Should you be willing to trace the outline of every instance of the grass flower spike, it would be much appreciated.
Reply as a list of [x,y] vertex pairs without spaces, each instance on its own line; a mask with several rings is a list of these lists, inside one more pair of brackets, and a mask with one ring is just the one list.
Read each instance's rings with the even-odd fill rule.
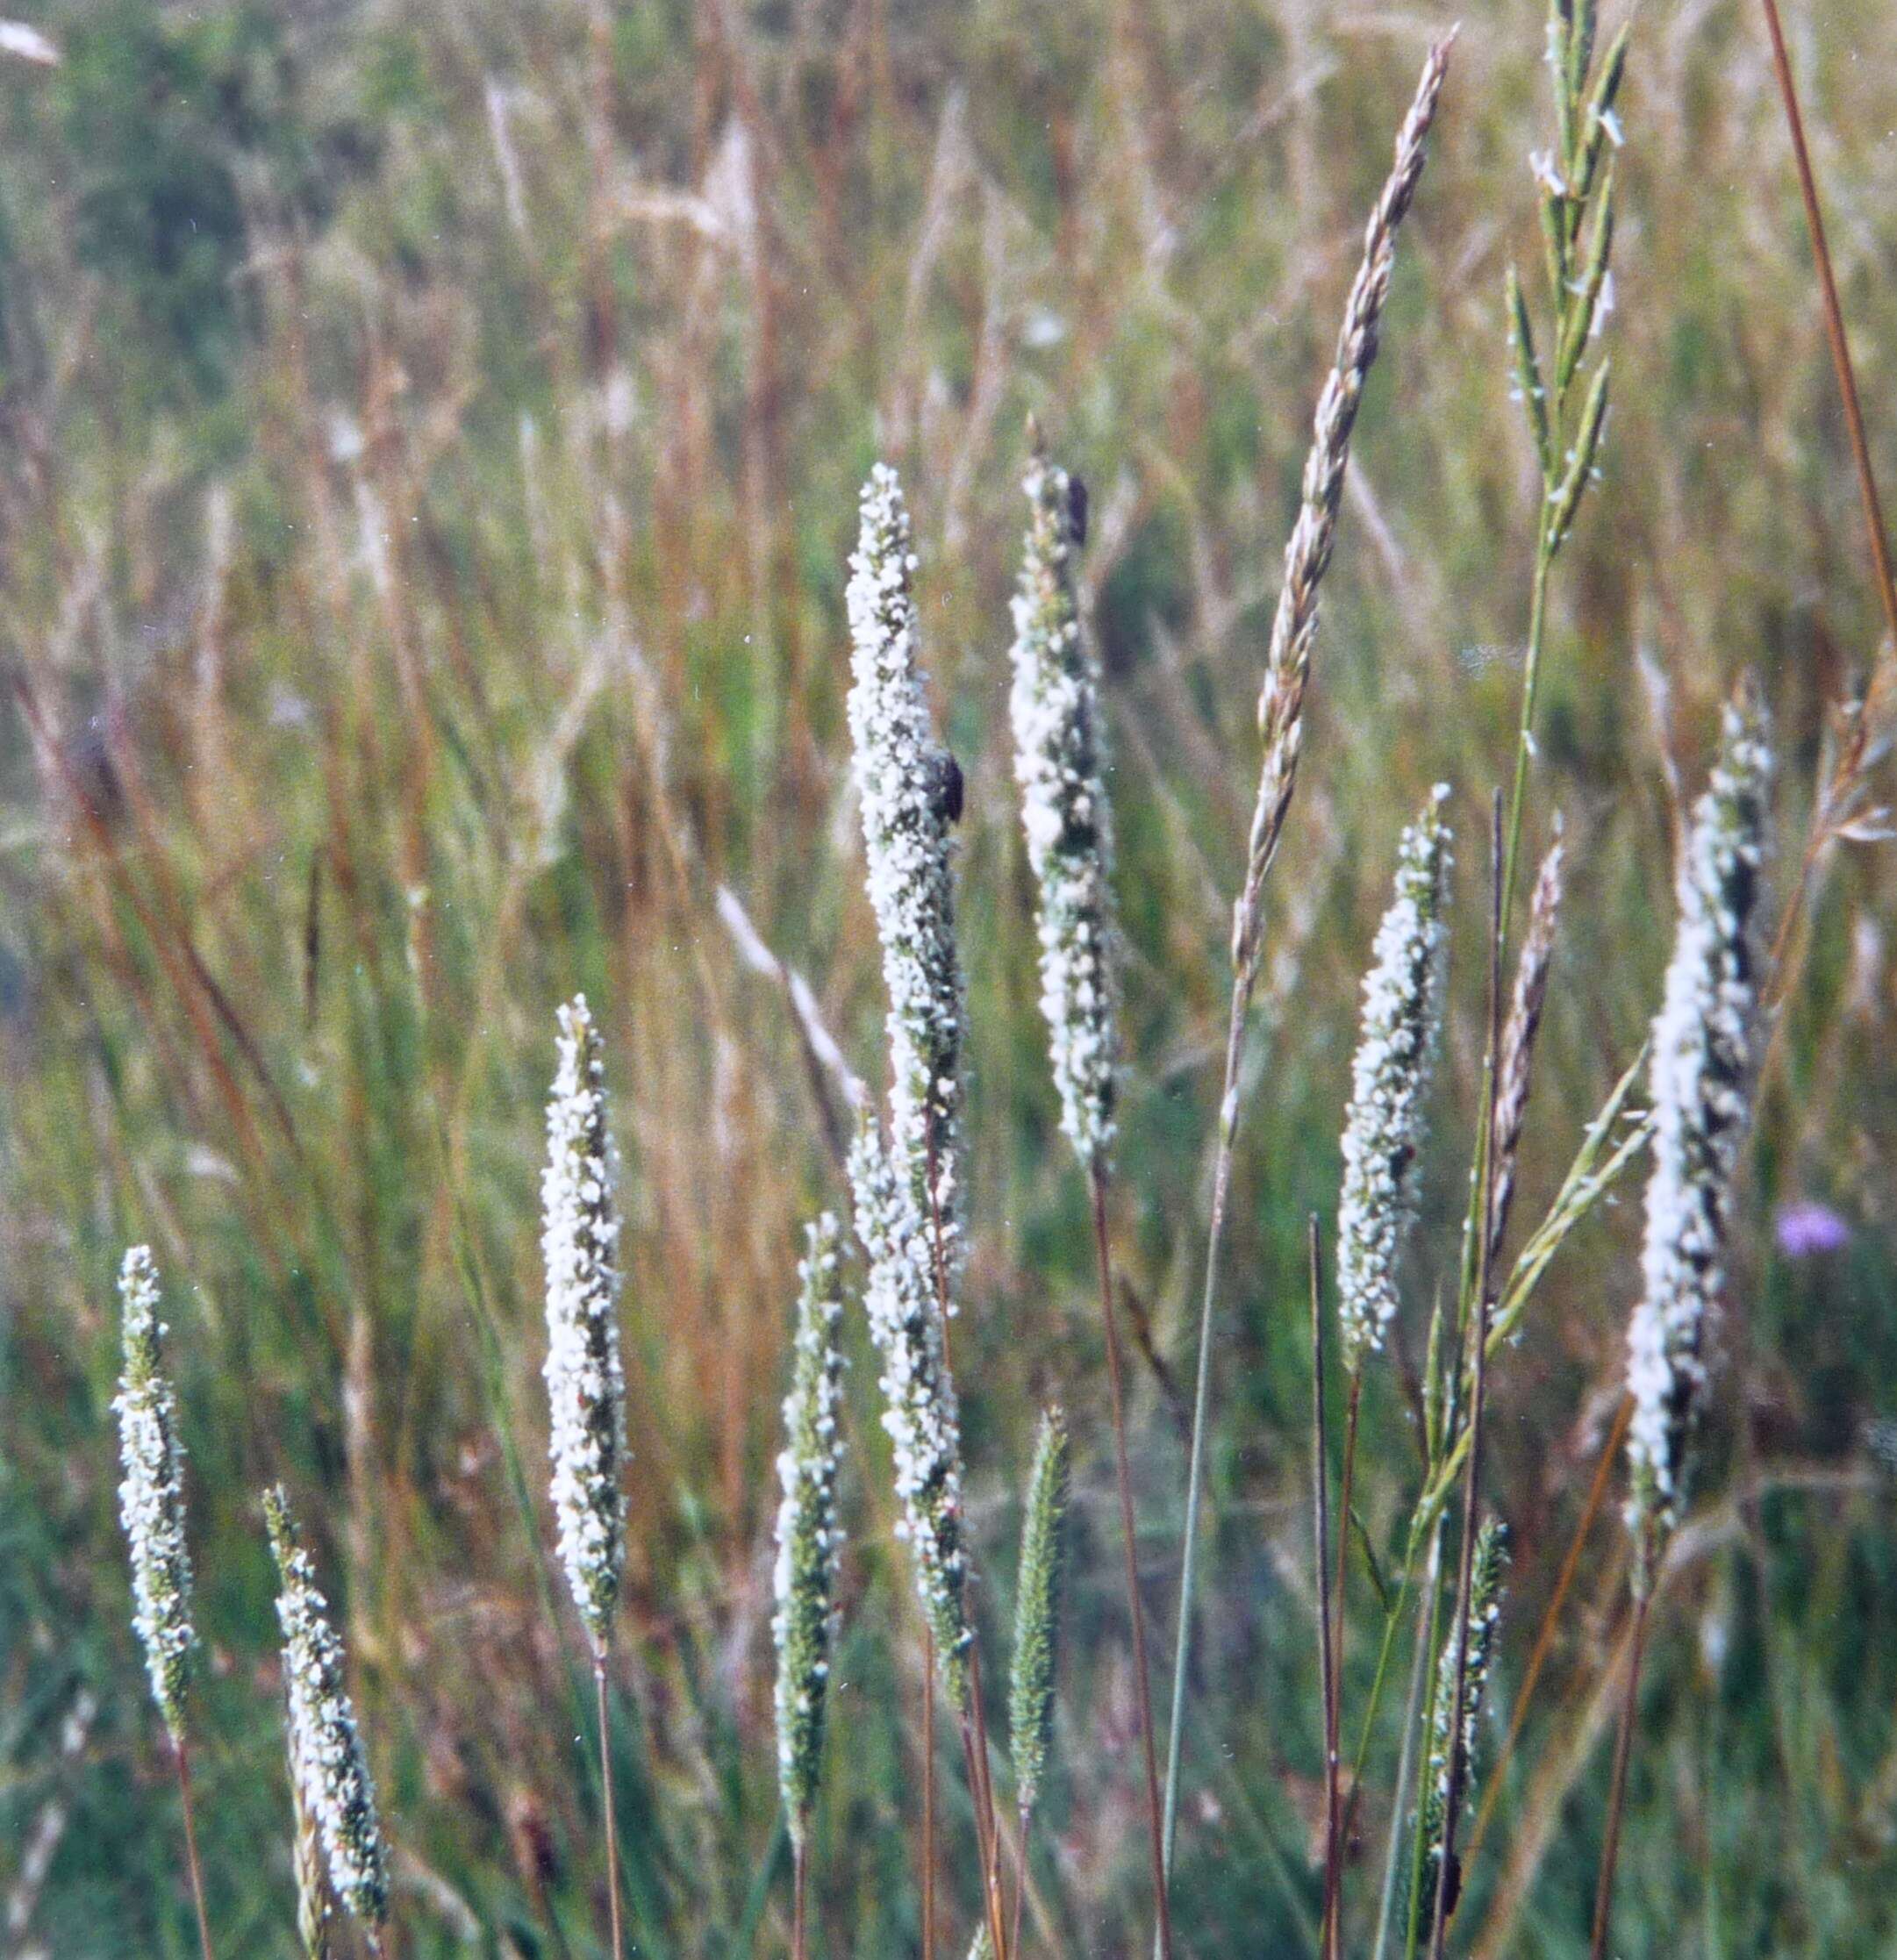
[[865,1116],[848,1161],[856,1231],[870,1266],[864,1298],[872,1335],[883,1361],[884,1426],[893,1444],[897,1494],[904,1513],[896,1530],[910,1545],[922,1609],[934,1635],[944,1685],[957,1714],[967,1713],[969,1699],[968,1651],[971,1637],[966,1606],[958,1407],[945,1356],[934,1284],[932,1238],[905,1177],[898,1174],[871,1118]]
[[1055,1406],[1043,1413],[1032,1466],[1020,1546],[1010,1695],[1010,1735],[1018,1811],[1024,1823],[1034,1808],[1051,1748],[1064,1558],[1064,1521],[1070,1497],[1070,1444],[1063,1411]]
[[1653,1166],[1647,1191],[1642,1300],[1629,1329],[1629,1389],[1635,1406],[1629,1441],[1632,1490],[1628,1514],[1639,1547],[1636,1582],[1649,1582],[1659,1540],[1677,1523],[1684,1500],[1687,1452],[1707,1377],[1703,1343],[1722,1282],[1733,1180],[1747,1123],[1757,977],[1752,941],[1766,823],[1771,761],[1760,711],[1743,695],[1725,710],[1720,758],[1696,809],[1678,881],[1679,932],[1652,1038]]
[[618,1321],[618,1218],[613,1198],[615,1160],[608,1124],[601,1040],[584,998],[560,1008],[556,1071],[547,1115],[548,1154],[542,1178],[542,1249],[546,1272],[548,1347],[544,1372],[550,1400],[554,1505],[557,1514],[560,1553],[576,1606],[598,1656],[608,1649],[623,1565],[626,1507],[620,1479],[626,1455],[625,1390]]
[[[1423,1837],[1423,1884],[1419,1895],[1421,1922],[1427,1926],[1437,1894],[1438,1871],[1452,1783],[1459,1803],[1466,1803],[1473,1786],[1472,1770],[1481,1711],[1499,1633],[1507,1557],[1506,1528],[1492,1517],[1482,1525],[1474,1550],[1466,1641],[1466,1663],[1461,1734],[1455,1742],[1459,1761],[1451,1771],[1451,1733],[1457,1640],[1453,1627],[1440,1652],[1431,1730],[1428,1783],[1421,1826]],[[1458,1889],[1457,1875],[1452,1869],[1448,1906],[1452,1912]]]
[[140,1245],[125,1253],[118,1284],[122,1306],[124,1370],[114,1407],[118,1416],[124,1476],[119,1489],[120,1512],[130,1552],[135,1606],[133,1621],[146,1659],[153,1695],[175,1744],[183,1736],[183,1699],[196,1636],[191,1616],[192,1570],[186,1542],[182,1448],[177,1434],[175,1397],[162,1366],[163,1327],[157,1271],[148,1248]]
[[1018,590],[1012,603],[1014,633],[1010,705],[1027,853],[1038,884],[1042,1005],[1049,1029],[1052,1067],[1062,1105],[1062,1127],[1087,1167],[1104,1160],[1113,1142],[1115,1052],[1111,950],[1113,930],[1110,811],[1103,780],[1104,738],[1097,663],[1081,630],[1072,563],[1080,544],[1079,487],[1068,472],[1047,462],[1037,442],[1023,484],[1031,511]]
[[952,1221],[963,1001],[955,936],[949,829],[960,808],[960,776],[954,760],[934,739],[924,693],[912,578],[916,562],[909,516],[894,469],[878,463],[862,492],[860,534],[847,590],[854,675],[848,712],[868,866],[868,890],[878,926],[887,995],[894,1150],[925,1216],[932,1207],[945,1231]]
[[292,1764],[304,1804],[315,1819],[336,1897],[374,1938],[387,1921],[389,1902],[388,1854],[376,1809],[374,1788],[345,1677],[345,1656],[309,1556],[302,1547],[281,1485],[265,1492],[265,1512],[280,1581],[277,1611],[283,1638]]
[[843,1536],[838,1515],[838,1484],[841,1456],[841,1235],[837,1220],[827,1211],[807,1227],[805,1256],[800,1264],[792,1383],[784,1404],[785,1446],[777,1462],[783,1495],[778,1514],[773,1633],[777,1661],[775,1702],[780,1780],[790,1831],[800,1845],[818,1788],[833,1635],[837,1563]]
[[1332,554],[1352,434],[1364,386],[1378,350],[1380,323],[1392,275],[1397,233],[1415,196],[1454,39],[1454,31],[1431,48],[1394,148],[1391,170],[1366,227],[1362,260],[1347,301],[1334,363],[1321,390],[1302,481],[1299,511],[1285,553],[1285,570],[1258,707],[1263,760],[1248,848],[1248,870],[1234,915],[1233,961],[1241,976],[1255,972],[1261,930],[1260,898],[1293,794],[1301,742],[1303,706],[1318,621],[1319,590]]
[[1415,823],[1406,829],[1399,842],[1394,896],[1376,934],[1372,965],[1364,981],[1361,1027],[1342,1144],[1344,1163],[1339,1221],[1338,1277],[1342,1354],[1348,1372],[1357,1375],[1368,1353],[1379,1349],[1397,1307],[1399,1257],[1414,1215],[1414,1170],[1423,1132],[1423,1108],[1441,1011],[1441,948],[1446,934],[1442,913],[1450,836],[1441,815],[1448,788],[1438,784]]

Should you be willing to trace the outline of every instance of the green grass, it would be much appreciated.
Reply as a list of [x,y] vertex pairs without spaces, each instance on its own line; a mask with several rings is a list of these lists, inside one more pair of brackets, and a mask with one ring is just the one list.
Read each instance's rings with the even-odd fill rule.
[[[168,1283],[208,1663],[200,1678],[199,1821],[220,1953],[292,1951],[289,1805],[258,1494],[288,1482],[348,1635],[397,1855],[405,1955],[600,1950],[600,1866],[585,1664],[548,1563],[535,1184],[555,1004],[583,987],[598,1008],[626,1163],[633,1549],[615,1714],[626,1904],[639,1952],[706,1960],[784,1949],[787,1864],[770,1735],[769,1534],[798,1226],[839,1181],[780,994],[743,969],[712,907],[728,883],[878,1080],[881,985],[847,792],[843,562],[859,481],[880,448],[902,469],[917,519],[935,699],[969,781],[960,914],[969,983],[971,1259],[955,1361],[965,1405],[977,1595],[991,1657],[1012,1618],[1012,1546],[1040,1406],[1067,1405],[1077,1497],[1058,1724],[1035,1872],[1050,1940],[1080,1956],[1150,1936],[1085,1194],[1055,1127],[1009,762],[1005,611],[1025,509],[1016,484],[1031,407],[1093,489],[1095,615],[1115,736],[1127,1034],[1116,1254],[1161,1357],[1188,1389],[1228,969],[1224,955],[1256,776],[1253,703],[1311,407],[1391,135],[1422,52],[1416,24],[1245,1],[1056,14],[1001,0],[955,6],[55,8],[59,69],[0,69],[0,621],[14,686],[0,726],[0,1917],[45,1818],[65,1817],[12,1951],[61,1958],[191,1950],[175,1798],[128,1623],[115,1507],[113,1275],[125,1241],[148,1238]],[[1542,18],[1485,4],[1467,18],[1417,210],[1407,228],[1328,587],[1298,800],[1268,902],[1208,1463],[1212,1507],[1178,1875],[1179,1948],[1196,1957],[1312,1951],[1319,1735],[1308,1567],[1303,1218],[1333,1215],[1357,991],[1399,828],[1438,777],[1456,784],[1451,1025],[1401,1353],[1419,1366],[1429,1297],[1450,1283],[1479,1085],[1479,837],[1514,715],[1536,490],[1508,394],[1500,278],[1534,261],[1525,162],[1543,138]],[[1606,478],[1560,562],[1530,840],[1558,805],[1574,841],[1521,1211],[1532,1217],[1656,1006],[1671,932],[1665,757],[1692,790],[1728,684],[1759,674],[1779,731],[1787,869],[1820,755],[1879,627],[1764,35],[1750,9],[1647,11],[1627,89]],[[1657,1614],[1625,1840],[1617,1948],[1627,1956],[1881,1955],[1897,1936],[1897,1569],[1864,1423],[1897,1416],[1885,850],[1854,847],[1826,868],[1809,957],[1764,1093],[1701,1485],[1703,1542]],[[862,1328],[852,1378],[851,1539],[828,1778],[814,1837],[815,1951],[915,1951],[918,1682]],[[1586,1225],[1495,1373],[1491,1484],[1517,1553],[1492,1706],[1505,1720],[1593,1467],[1637,1279],[1633,1188]],[[1608,1735],[1578,1748],[1611,1631],[1620,1530],[1600,1526],[1457,1931],[1466,1946],[1518,1876],[1507,1960],[1583,1953],[1606,1793]],[[1896,20],[1869,0],[1793,25],[1874,443],[1897,483]],[[1184,1445],[1152,1370],[1132,1378],[1156,1683],[1170,1643]],[[1382,1556],[1414,1488],[1414,1435],[1397,1370],[1367,1392],[1360,1499]],[[1774,1208],[1800,1197],[1850,1220],[1849,1250],[1775,1254]],[[1377,1735],[1357,1863],[1366,1902],[1380,1872],[1394,1706]],[[958,1775],[944,1778],[951,1924],[965,1938],[975,1892]],[[1374,1593],[1353,1574],[1345,1734],[1374,1664]],[[524,225],[510,216],[487,85],[518,161]],[[1664,731],[1642,689],[1643,655],[1666,674]]]

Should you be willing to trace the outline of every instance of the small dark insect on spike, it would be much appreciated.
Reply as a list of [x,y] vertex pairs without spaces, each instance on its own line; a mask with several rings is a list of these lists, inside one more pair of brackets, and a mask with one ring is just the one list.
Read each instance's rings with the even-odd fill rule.
[[1072,542],[1078,548],[1086,545],[1088,531],[1089,494],[1085,480],[1077,473],[1070,473],[1068,478],[1068,507],[1069,526]]
[[965,789],[963,772],[953,754],[945,749],[938,752],[934,760],[931,799],[938,813],[950,825],[958,824],[963,813]]
[[304,932],[304,989],[306,1026],[313,1026],[317,1016],[321,940],[321,854],[312,853],[310,867]]

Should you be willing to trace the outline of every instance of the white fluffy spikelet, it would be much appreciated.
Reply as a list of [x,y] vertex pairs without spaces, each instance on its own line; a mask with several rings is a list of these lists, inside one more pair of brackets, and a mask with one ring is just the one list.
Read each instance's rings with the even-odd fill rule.
[[856,1232],[869,1263],[864,1304],[882,1363],[883,1426],[892,1441],[897,1494],[903,1509],[897,1533],[910,1543],[920,1603],[934,1634],[945,1686],[957,1712],[967,1709],[970,1630],[966,1609],[958,1407],[944,1351],[934,1274],[933,1235],[878,1134],[873,1117],[865,1116],[848,1161]]
[[1677,1522],[1684,1502],[1686,1458],[1707,1374],[1703,1344],[1721,1288],[1734,1177],[1747,1124],[1757,980],[1752,936],[1765,843],[1771,762],[1761,712],[1744,694],[1724,711],[1721,755],[1698,805],[1678,880],[1679,931],[1652,1037],[1653,1165],[1647,1191],[1642,1299],[1629,1328],[1629,1387],[1635,1407],[1628,1438],[1632,1486],[1628,1517],[1641,1547],[1641,1575],[1648,1576],[1657,1541]]
[[1049,1030],[1052,1069],[1062,1105],[1062,1127],[1088,1169],[1105,1161],[1114,1135],[1114,1006],[1111,961],[1113,926],[1110,811],[1103,780],[1104,737],[1097,662],[1082,631],[1072,570],[1078,543],[1074,481],[1067,471],[1049,463],[1036,447],[1023,483],[1031,512],[1013,617],[1011,714],[1027,852],[1038,884],[1042,1004]]
[[346,1680],[344,1648],[328,1616],[327,1601],[315,1583],[314,1565],[301,1544],[282,1487],[265,1492],[265,1511],[279,1576],[278,1616],[283,1641],[283,1657],[288,1702],[290,1760],[304,1804],[318,1827],[333,1891],[348,1911],[374,1935],[388,1919],[388,1851],[377,1813],[374,1787]]
[[792,1380],[784,1407],[785,1444],[777,1461],[782,1494],[777,1520],[773,1633],[777,1664],[775,1700],[780,1783],[792,1839],[801,1844],[818,1787],[835,1610],[838,1560],[844,1536],[839,1517],[838,1486],[842,1453],[841,1231],[834,1214],[825,1212],[806,1228],[806,1253],[800,1264]]
[[134,1598],[133,1625],[144,1652],[154,1698],[175,1743],[183,1734],[183,1699],[196,1637],[190,1610],[192,1572],[186,1540],[182,1446],[177,1436],[175,1396],[162,1367],[163,1326],[157,1273],[149,1248],[140,1244],[125,1253],[118,1282],[122,1309],[124,1364],[119,1393],[112,1405],[118,1417],[124,1477],[119,1488],[121,1516],[129,1549]]
[[848,713],[868,867],[868,891],[878,926],[887,995],[894,1151],[926,1215],[932,1198],[945,1232],[953,1226],[957,1118],[957,1073],[963,1010],[954,926],[950,833],[959,780],[952,757],[934,741],[923,689],[912,576],[916,563],[910,520],[895,471],[879,462],[861,494],[859,539],[846,592],[853,650]]
[[1400,837],[1393,898],[1375,936],[1372,964],[1364,980],[1361,1026],[1342,1143],[1343,1169],[1339,1220],[1338,1280],[1342,1353],[1346,1368],[1355,1375],[1369,1352],[1379,1349],[1398,1305],[1398,1266],[1402,1246],[1414,1218],[1414,1170],[1424,1132],[1424,1105],[1441,1012],[1441,949],[1445,935],[1442,908],[1450,836],[1441,812],[1450,791],[1439,783],[1418,819]]
[[626,1506],[620,1481],[626,1449],[625,1391],[619,1327],[618,1220],[613,1194],[616,1162],[609,1128],[601,1039],[583,995],[558,1011],[557,1067],[547,1114],[548,1152],[542,1179],[542,1248],[546,1274],[548,1348],[544,1371],[550,1403],[552,1484],[561,1556],[577,1608],[598,1654],[608,1648],[624,1560]]

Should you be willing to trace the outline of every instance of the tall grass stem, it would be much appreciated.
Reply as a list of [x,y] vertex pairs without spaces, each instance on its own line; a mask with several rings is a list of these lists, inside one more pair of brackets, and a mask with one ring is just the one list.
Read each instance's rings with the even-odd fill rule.
[[1097,1161],[1090,1170],[1092,1208],[1109,1382],[1116,1477],[1124,1546],[1129,1621],[1146,1791],[1147,1817],[1154,1886],[1157,1949],[1163,1960],[1170,1960],[1172,1942],[1154,1724],[1138,1566],[1135,1518],[1126,1434],[1123,1373],[1113,1298],[1111,1251],[1106,1214],[1106,1179],[1103,1166]]
[[1626,1692],[1617,1735],[1601,1862],[1596,1894],[1591,1945],[1591,1960],[1606,1960],[1610,1935],[1614,1879],[1625,1802],[1626,1788],[1651,1601],[1650,1588],[1636,1594]]
[[181,1734],[173,1740],[173,1756],[180,1794],[189,1879],[191,1890],[203,1960],[214,1960],[196,1832],[188,1745]]
[[612,1773],[605,1656],[603,1651],[595,1654],[594,1670],[603,1795],[603,1818],[609,1902],[609,1922],[612,1960],[623,1960],[623,1938],[620,1916],[618,1847],[614,1796],[614,1780]]

